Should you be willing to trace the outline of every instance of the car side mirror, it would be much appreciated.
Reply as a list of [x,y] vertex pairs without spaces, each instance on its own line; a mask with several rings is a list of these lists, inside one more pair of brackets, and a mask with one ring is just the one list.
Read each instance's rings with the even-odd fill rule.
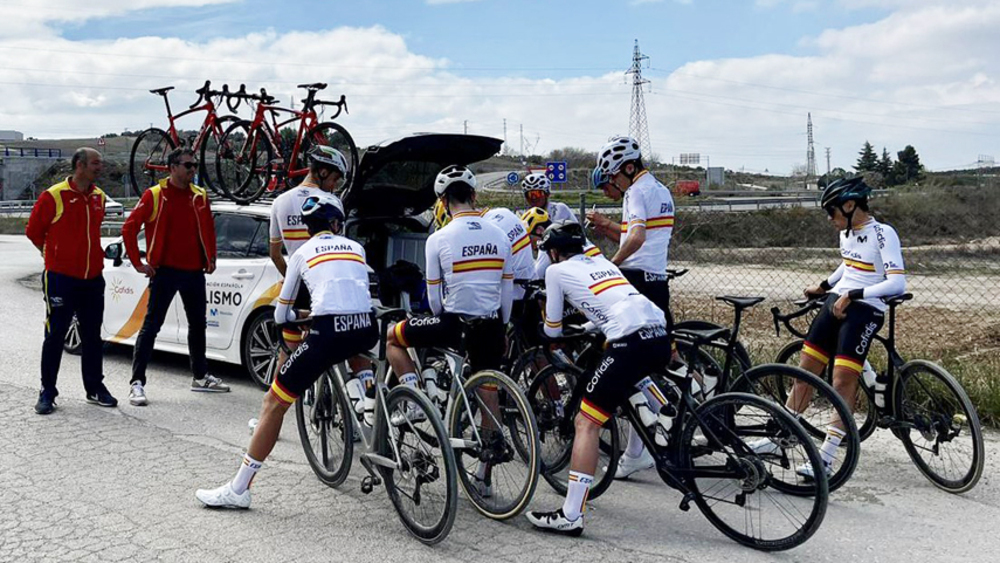
[[115,243],[108,245],[105,249],[105,258],[112,260],[115,267],[119,266],[123,263],[122,252],[122,247],[121,243]]

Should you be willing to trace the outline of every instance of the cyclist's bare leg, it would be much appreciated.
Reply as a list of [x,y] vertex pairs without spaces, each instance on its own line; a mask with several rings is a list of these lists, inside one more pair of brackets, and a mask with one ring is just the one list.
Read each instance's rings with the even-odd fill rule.
[[[842,367],[834,367],[833,374],[833,387],[844,400],[850,412],[853,413],[857,397],[860,374],[848,368]],[[845,429],[845,425],[839,420],[834,424],[843,431]]]
[[264,397],[258,424],[252,437],[247,452],[249,456],[262,463],[271,452],[278,438],[283,421],[284,416],[290,405],[281,402],[269,391]]
[[[791,392],[786,402],[786,407],[796,413],[803,413],[810,403],[815,392],[815,388],[800,380],[796,380],[793,385]],[[814,357],[802,353],[799,364],[799,367],[817,376],[821,376],[826,365]]]
[[575,433],[570,467],[571,471],[581,472],[593,476],[597,467],[599,455],[599,436],[602,428],[582,414],[578,413],[574,419]]
[[348,364],[352,373],[359,376],[366,389],[374,384],[373,367],[371,360],[365,356],[356,356],[348,360]]
[[388,329],[387,338],[386,356],[396,376],[402,380],[406,374],[416,374],[416,369],[415,364],[408,354],[406,346],[397,340],[394,328],[394,326]]

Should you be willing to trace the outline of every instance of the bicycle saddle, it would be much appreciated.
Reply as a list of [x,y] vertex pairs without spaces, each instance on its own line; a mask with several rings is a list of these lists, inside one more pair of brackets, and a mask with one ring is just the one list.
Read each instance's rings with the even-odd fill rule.
[[887,304],[894,305],[898,305],[913,298],[913,293],[905,293],[903,294],[883,299]]
[[398,319],[405,319],[407,314],[406,310],[401,308],[394,308],[377,306],[375,308],[376,318],[380,320],[384,317],[388,317],[389,320]]
[[309,90],[322,90],[327,87],[327,83],[315,83],[311,84],[301,84],[296,87],[303,88]]
[[161,95],[166,95],[167,92],[174,89],[173,85],[167,87],[150,90],[150,93]]
[[737,308],[742,309],[751,307],[765,300],[765,297],[747,297],[725,296],[717,296],[716,299],[730,304]]
[[674,330],[675,335],[688,338],[698,344],[708,343],[720,339],[728,339],[730,335],[730,330],[726,328],[700,329],[684,328]]

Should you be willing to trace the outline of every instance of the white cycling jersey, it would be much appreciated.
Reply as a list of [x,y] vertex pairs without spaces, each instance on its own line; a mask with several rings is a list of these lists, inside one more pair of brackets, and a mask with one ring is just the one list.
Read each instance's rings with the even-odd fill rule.
[[[528,280],[532,279],[534,275],[534,265],[529,236],[523,224],[515,214],[506,208],[493,208],[485,212],[484,217],[493,221],[506,235],[511,245],[511,254],[512,268],[515,279]],[[513,289],[513,300],[521,299],[524,295],[524,288],[516,284]]]
[[550,221],[554,222],[568,220],[574,222],[579,223],[578,218],[567,204],[560,202],[555,202],[551,201],[546,205],[546,210],[549,215]]
[[325,193],[329,195],[337,196],[324,191],[313,185],[302,185],[289,190],[279,196],[273,201],[270,211],[270,219],[269,234],[270,242],[282,242],[288,256],[292,256],[300,246],[310,239],[308,230],[302,220],[301,211],[303,203],[307,197]]
[[618,340],[645,327],[665,326],[666,321],[664,313],[630,284],[615,265],[602,256],[592,257],[578,255],[549,267],[545,275],[546,299],[544,330],[547,335],[555,337],[562,333],[562,324],[564,300],[581,312],[603,332],[608,340]]
[[624,243],[629,233],[634,229],[641,226],[646,230],[645,242],[638,250],[623,261],[620,266],[624,269],[634,269],[655,274],[666,275],[668,251],[674,220],[674,203],[670,191],[651,174],[645,170],[638,174],[634,182],[624,194],[621,227],[620,245]]
[[356,241],[325,231],[314,236],[302,244],[289,260],[286,274],[278,300],[275,316],[276,322],[280,324],[296,319],[292,306],[299,291],[300,284],[304,283],[310,295],[312,316],[339,314],[367,313],[373,310],[368,285],[368,270],[363,246]]
[[468,211],[455,214],[449,224],[432,234],[427,240],[425,251],[429,304],[434,314],[439,315],[443,312],[456,313],[477,317],[486,317],[500,312],[504,323],[509,321],[513,297],[514,275],[511,257],[511,245],[505,232],[492,221],[483,217],[479,212]]
[[[538,255],[535,259],[533,279],[538,280],[545,279],[545,274],[547,269],[552,263],[547,253],[539,250]],[[602,256],[601,250],[587,240],[584,246],[584,254],[591,257],[598,256]]]
[[904,262],[902,258],[900,241],[894,227],[872,220],[846,234],[840,232],[840,251],[843,261],[836,271],[827,279],[828,283],[833,286],[832,291],[841,296],[855,289],[863,289],[863,302],[883,312],[888,306],[879,298],[902,294],[906,287]]

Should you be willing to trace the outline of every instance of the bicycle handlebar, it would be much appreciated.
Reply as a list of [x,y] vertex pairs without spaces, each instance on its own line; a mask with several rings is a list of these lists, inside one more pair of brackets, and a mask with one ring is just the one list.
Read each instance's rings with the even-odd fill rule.
[[781,314],[779,307],[772,307],[770,311],[772,315],[776,333],[776,336],[780,336],[780,324],[784,324],[787,330],[792,334],[800,338],[805,338],[805,334],[792,326],[791,321],[807,314],[814,310],[822,307],[825,299],[825,295],[818,297],[793,301],[794,304],[800,306],[800,309],[786,315]]
[[667,269],[667,279],[671,280],[682,277],[690,271],[686,269]]

